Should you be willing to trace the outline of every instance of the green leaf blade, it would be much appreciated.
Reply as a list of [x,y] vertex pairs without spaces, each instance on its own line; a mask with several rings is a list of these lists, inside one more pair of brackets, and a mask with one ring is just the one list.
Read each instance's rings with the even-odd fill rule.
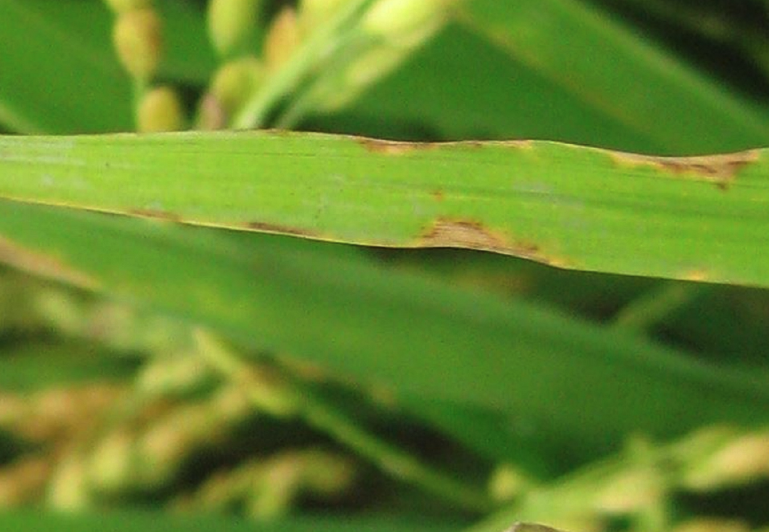
[[0,138],[0,198],[167,219],[201,225],[296,235],[323,240],[389,247],[463,247],[515,255],[566,268],[648,276],[762,286],[769,286],[769,263],[756,259],[758,251],[769,247],[769,182],[763,150],[697,158],[653,158],[548,142],[412,144],[328,135],[266,132],[227,132],[137,136]]

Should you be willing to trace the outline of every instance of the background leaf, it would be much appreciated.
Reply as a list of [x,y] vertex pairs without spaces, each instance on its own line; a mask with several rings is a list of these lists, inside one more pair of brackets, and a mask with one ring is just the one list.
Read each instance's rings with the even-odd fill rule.
[[[92,1],[5,0],[0,3],[0,48],[11,51],[0,55],[0,121],[15,131],[26,133],[77,133],[133,130],[131,81],[121,70],[113,51],[111,37],[112,15],[102,2]],[[166,27],[166,53],[160,75],[188,83],[205,81],[212,71],[214,64],[213,54],[207,42],[203,20],[192,4],[175,0],[164,0],[161,4]],[[56,53],[55,61],[50,55]]]
[[703,424],[726,420],[751,424],[766,422],[766,410],[755,407],[768,401],[766,375],[710,366],[631,334],[608,330],[539,306],[458,290],[423,278],[379,270],[349,251],[340,255],[327,245],[260,235],[234,235],[224,240],[218,232],[188,229],[56,208],[7,203],[0,210],[0,232],[4,239],[6,261],[54,278],[67,280],[126,301],[210,326],[249,346],[293,355],[370,384],[384,384],[406,396],[455,401],[506,413],[563,449],[585,456],[616,446],[626,433],[639,430],[658,436],[672,435]]

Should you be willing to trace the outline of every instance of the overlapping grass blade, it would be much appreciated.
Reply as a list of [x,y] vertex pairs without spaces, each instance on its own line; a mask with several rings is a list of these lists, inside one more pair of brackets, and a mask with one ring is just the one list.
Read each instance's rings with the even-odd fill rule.
[[248,345],[313,361],[340,375],[352,375],[362,382],[384,384],[402,395],[450,401],[501,411],[565,448],[590,455],[618,444],[627,433],[642,431],[661,437],[724,419],[736,423],[766,422],[769,388],[761,374],[732,371],[696,362],[682,354],[634,336],[601,328],[541,307],[461,290],[415,276],[398,274],[375,267],[348,248],[341,257],[333,246],[266,235],[233,234],[224,239],[221,232],[149,223],[143,221],[11,202],[2,204],[0,226],[2,256],[7,262],[150,308],[210,326]]
[[460,3],[454,23],[403,66],[349,108],[318,123],[334,131],[369,132],[378,135],[412,136],[415,129],[446,139],[475,138],[533,138],[565,141],[649,153],[676,155],[737,150],[769,144],[769,128],[765,123],[766,110],[724,87],[649,36],[628,27],[589,2],[577,0],[467,0]]
[[344,132],[392,138],[414,138],[416,133],[446,140],[528,138],[560,140],[632,150],[663,152],[664,145],[636,131],[626,129],[610,117],[597,113],[563,87],[557,85],[533,68],[515,60],[484,36],[466,27],[452,23],[408,60],[403,66],[374,86],[348,107],[328,115],[314,116],[306,125],[335,132]]
[[[627,130],[636,131],[660,143],[665,153],[678,155],[740,149],[763,146],[769,142],[769,129],[764,116],[736,96],[630,31],[601,10],[579,0],[524,0],[513,2],[499,2],[495,0],[473,0],[462,4],[464,22],[497,44],[511,59],[528,65],[590,106],[599,114],[613,118]],[[564,38],[553,38],[557,35],[568,36]]]

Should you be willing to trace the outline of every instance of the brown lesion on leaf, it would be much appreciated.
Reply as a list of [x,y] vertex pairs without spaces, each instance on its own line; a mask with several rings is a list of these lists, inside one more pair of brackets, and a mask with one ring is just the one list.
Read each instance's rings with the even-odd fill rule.
[[51,254],[31,250],[13,241],[0,236],[0,262],[23,271],[90,290],[99,289],[100,283],[91,276],[61,261]]
[[[460,247],[499,252],[504,252],[509,246],[504,237],[491,231],[479,222],[468,220],[452,220],[441,218],[433,223],[421,237],[420,244],[425,247]],[[525,246],[527,252],[537,252],[536,245]]]
[[441,189],[436,189],[431,192],[431,195],[435,201],[441,202],[444,201],[445,197],[445,192]]
[[514,241],[498,231],[491,230],[480,222],[474,220],[438,218],[424,232],[417,243],[417,247],[444,247],[463,248],[493,252],[515,256],[528,259],[558,267],[570,267],[570,262],[564,259],[547,255],[536,243],[518,240]]
[[164,220],[172,222],[180,222],[183,220],[180,216],[173,213],[157,209],[134,208],[127,211],[127,215],[138,217],[155,219]]
[[401,155],[415,151],[435,148],[441,145],[439,143],[419,142],[409,142],[385,140],[362,137],[356,137],[355,140],[369,152],[387,155]]
[[615,152],[611,152],[612,158],[620,164],[634,166],[649,166],[674,175],[676,177],[691,179],[714,183],[720,189],[726,191],[743,168],[759,160],[760,154],[758,150],[750,150],[731,154],[684,157],[659,157]]
[[249,222],[244,225],[245,229],[252,231],[296,236],[308,238],[318,238],[319,235],[309,230],[300,228],[265,222],[256,222]]
[[418,151],[422,151],[446,147],[459,147],[480,148],[494,146],[500,146],[514,148],[524,148],[528,149],[533,147],[533,142],[529,140],[487,141],[466,141],[444,142],[414,142],[394,141],[377,139],[362,137],[354,137],[355,141],[364,147],[367,151],[387,155],[402,155]]
[[529,140],[507,140],[503,141],[489,141],[479,143],[482,145],[493,145],[506,147],[510,148],[521,149],[533,149],[535,146],[535,141]]

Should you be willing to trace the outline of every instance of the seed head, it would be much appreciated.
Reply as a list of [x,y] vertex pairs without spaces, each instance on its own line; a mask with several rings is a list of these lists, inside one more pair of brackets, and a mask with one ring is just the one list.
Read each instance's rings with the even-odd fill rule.
[[117,19],[113,31],[113,41],[120,61],[124,68],[132,77],[143,82],[149,81],[154,75],[159,64],[162,51],[161,23],[158,15],[155,10],[148,8],[127,11],[120,14]]
[[209,0],[208,9],[208,28],[209,36],[216,51],[223,57],[231,56],[247,48],[249,42],[258,23],[259,10],[261,6],[261,0]]
[[298,47],[300,43],[300,35],[298,29],[298,24],[296,11],[290,7],[286,7],[278,14],[272,23],[265,38],[263,54],[265,65],[268,71],[272,71],[277,69],[290,59],[291,56]]
[[137,129],[141,132],[151,132],[174,131],[182,129],[184,121],[182,107],[177,93],[169,87],[157,87],[147,92],[140,102],[137,111]]

